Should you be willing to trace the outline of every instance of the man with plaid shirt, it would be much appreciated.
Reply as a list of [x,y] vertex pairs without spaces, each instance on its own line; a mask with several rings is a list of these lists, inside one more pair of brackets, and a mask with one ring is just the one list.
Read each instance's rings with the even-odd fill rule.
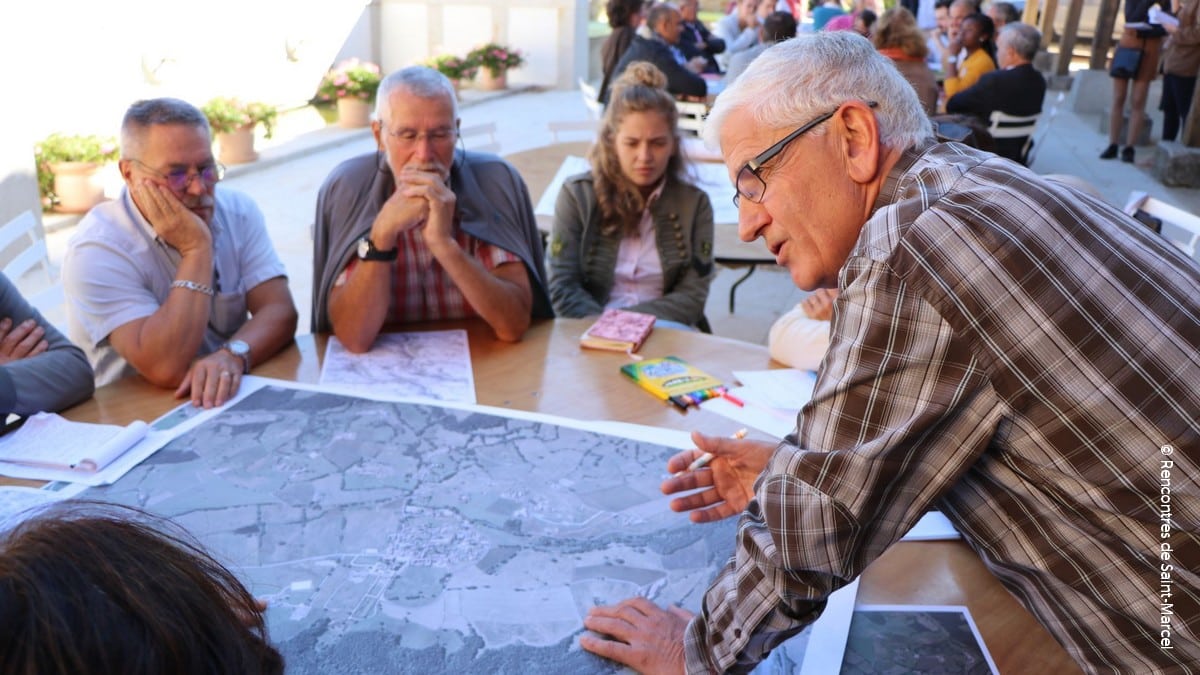
[[513,168],[498,157],[455,149],[458,133],[457,103],[451,83],[434,70],[417,66],[392,73],[380,85],[372,129],[380,151],[351,159],[334,169],[322,187],[318,199],[315,256],[314,330],[331,330],[353,352],[366,352],[384,326],[413,322],[482,317],[502,341],[519,341],[533,317],[551,315],[544,289],[541,243],[526,186]]
[[[954,143],[937,144],[914,91],[888,60],[853,32],[833,32],[787,41],[766,50],[718,100],[705,126],[711,140],[717,137],[739,200],[739,234],[747,242],[761,236],[800,289],[837,288],[828,351],[796,429],[777,445],[693,435],[698,445],[669,459],[664,493],[689,492],[671,503],[699,523],[740,514],[734,553],[707,591],[700,614],[659,607],[643,596],[590,611],[584,626],[615,639],[582,636],[580,646],[648,673],[747,672],[776,646],[818,617],[829,594],[855,578],[933,506],[943,511],[986,565],[1087,673],[1192,673],[1200,671],[1200,341],[1200,265],[1109,204],[1001,158]],[[702,451],[715,455],[707,468],[687,470]]]

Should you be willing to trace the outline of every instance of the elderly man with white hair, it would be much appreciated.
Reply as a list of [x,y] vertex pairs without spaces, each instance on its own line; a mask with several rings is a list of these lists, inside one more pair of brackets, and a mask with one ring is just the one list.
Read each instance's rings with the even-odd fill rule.
[[[741,514],[735,551],[706,594],[699,615],[636,598],[590,611],[584,626],[613,639],[583,636],[581,647],[648,673],[747,672],[773,648],[818,617],[830,593],[854,579],[933,506],[945,512],[990,569],[1084,669],[1091,672],[1184,672],[1199,660],[1200,491],[1195,481],[1200,438],[1200,267],[1148,230],[1105,203],[1005,160],[955,143],[937,144],[913,88],[860,36],[839,31],[798,38],[770,48],[718,99],[705,130],[718,141],[738,194],[740,235],[747,242],[761,236],[800,289],[837,288],[828,349],[811,401],[800,412],[796,429],[779,445],[693,435],[697,447],[670,458],[664,493],[684,493],[671,504],[700,523]],[[1163,517],[1160,495],[1164,465],[1171,474],[1170,513]],[[704,451],[716,457],[700,470],[687,468]],[[1170,571],[1170,598],[1161,596],[1163,569]],[[1170,625],[1160,624],[1163,603],[1170,603]]]

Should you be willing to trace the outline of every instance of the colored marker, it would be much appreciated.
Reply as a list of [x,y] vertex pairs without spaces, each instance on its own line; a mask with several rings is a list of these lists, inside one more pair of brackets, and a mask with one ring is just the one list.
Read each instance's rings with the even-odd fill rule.
[[743,401],[726,391],[721,394],[722,397],[730,402],[739,408],[744,407],[745,403]]

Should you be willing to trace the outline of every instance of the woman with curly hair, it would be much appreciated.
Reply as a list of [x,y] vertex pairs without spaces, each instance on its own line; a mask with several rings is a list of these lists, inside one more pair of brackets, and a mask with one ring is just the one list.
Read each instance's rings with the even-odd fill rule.
[[926,63],[928,48],[925,34],[917,27],[915,18],[908,9],[898,6],[884,12],[875,25],[871,40],[877,51],[890,59],[916,92],[926,114],[933,115],[936,111],[938,90],[936,78]]
[[581,317],[600,314],[605,308],[623,308],[648,313],[679,326],[704,326],[703,312],[713,274],[713,212],[707,194],[687,181],[680,147],[675,100],[665,91],[666,77],[650,63],[635,62],[618,78],[604,116],[599,138],[590,151],[591,171],[567,178],[557,201],[550,253],[550,293],[556,314],[565,317]]

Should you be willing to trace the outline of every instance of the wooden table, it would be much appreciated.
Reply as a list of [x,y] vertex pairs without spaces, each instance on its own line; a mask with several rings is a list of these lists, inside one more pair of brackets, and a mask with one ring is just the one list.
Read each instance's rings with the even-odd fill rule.
[[[420,330],[464,328],[468,331],[478,403],[589,420],[614,420],[726,435],[734,423],[702,409],[682,413],[652,398],[618,373],[618,367],[628,361],[625,355],[580,349],[577,340],[591,320],[560,319],[535,323],[519,344],[498,342],[481,321],[433,323],[413,327]],[[1072,673],[1080,671],[1058,644],[1005,589],[964,542],[904,542],[896,544],[863,573],[858,598],[859,604],[952,604],[968,606],[1001,673]],[[733,370],[773,367],[765,347],[698,333],[657,328],[639,353],[647,357],[674,354],[721,378],[730,380]],[[101,388],[94,398],[65,413],[72,420],[124,424],[136,419],[151,420],[178,405],[170,390],[156,388],[135,376]],[[306,335],[272,359],[254,369],[254,375],[311,383],[318,381],[326,337]]]

